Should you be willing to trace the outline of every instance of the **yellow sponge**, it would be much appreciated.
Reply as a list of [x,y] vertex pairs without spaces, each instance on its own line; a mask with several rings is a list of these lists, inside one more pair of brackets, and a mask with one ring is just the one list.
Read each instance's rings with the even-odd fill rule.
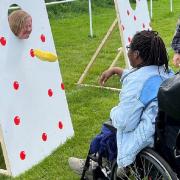
[[56,54],[46,51],[45,51],[38,49],[34,49],[33,51],[35,56],[41,60],[44,61],[53,62],[57,61],[58,58]]

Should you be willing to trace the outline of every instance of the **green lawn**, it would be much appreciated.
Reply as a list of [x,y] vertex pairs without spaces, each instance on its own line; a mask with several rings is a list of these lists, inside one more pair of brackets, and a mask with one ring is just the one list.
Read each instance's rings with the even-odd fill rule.
[[[88,14],[71,14],[62,18],[55,18],[50,20],[55,43],[60,62],[60,67],[66,89],[66,93],[75,133],[75,136],[60,147],[42,162],[19,177],[15,178],[0,176],[0,179],[35,180],[78,180],[79,178],[69,169],[67,161],[69,156],[85,157],[88,151],[89,144],[94,135],[98,133],[101,126],[102,122],[108,118],[110,109],[118,103],[118,92],[114,92],[107,90],[85,87],[77,87],[76,84],[78,80],[106,32],[116,17],[114,7],[110,8],[95,8],[93,11],[93,30],[96,37],[92,38],[88,37],[89,33],[89,19]],[[154,5],[153,12],[152,26],[154,30],[157,30],[165,41],[168,49],[170,48],[170,43],[174,32],[177,19],[180,14],[180,0],[174,0],[174,13],[169,13],[169,0],[157,0],[152,4]],[[102,52],[101,52],[85,80],[85,83],[97,84],[100,73],[107,68],[108,68],[112,61],[116,57],[117,49],[121,46],[121,42],[118,28],[116,28],[112,36],[108,41]],[[107,84],[115,87],[119,87],[119,82],[117,78],[115,78]],[[124,66],[123,58],[122,57],[118,63],[119,66]],[[173,50],[169,50],[170,60],[172,59]]]

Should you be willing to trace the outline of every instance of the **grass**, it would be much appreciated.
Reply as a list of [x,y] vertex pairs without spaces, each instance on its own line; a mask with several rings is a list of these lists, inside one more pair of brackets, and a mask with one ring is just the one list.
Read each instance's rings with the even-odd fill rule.
[[[92,38],[88,37],[89,33],[89,18],[87,13],[82,14],[74,13],[70,13],[66,14],[62,17],[53,17],[50,21],[55,44],[60,61],[60,67],[64,82],[70,111],[75,133],[75,136],[67,141],[64,145],[56,149],[52,154],[39,164],[34,167],[17,178],[13,178],[2,176],[0,176],[0,179],[33,180],[78,180],[79,178],[69,169],[67,161],[69,156],[85,157],[88,151],[89,144],[92,138],[98,133],[102,123],[108,118],[110,109],[118,103],[118,93],[106,90],[93,88],[80,88],[75,85],[102,39],[103,37],[114,20],[116,16],[114,7],[102,8],[98,7],[93,9],[93,30],[96,37]],[[169,1],[165,0],[157,0],[152,2],[154,6],[153,13],[152,26],[154,30],[157,30],[165,41],[167,47],[168,49],[175,30],[175,26],[180,10],[180,0],[174,0],[174,9],[173,13],[169,13]],[[111,38],[101,52],[84,82],[86,83],[97,84],[100,73],[107,68],[108,68],[117,53],[117,48],[121,47],[121,42],[118,28],[116,28]],[[119,87],[119,81],[116,76],[108,85],[111,85],[115,87]],[[124,61],[122,57],[118,63],[119,66],[124,66]],[[170,61],[172,58],[173,52],[169,49]],[[176,69],[172,66],[175,71]]]

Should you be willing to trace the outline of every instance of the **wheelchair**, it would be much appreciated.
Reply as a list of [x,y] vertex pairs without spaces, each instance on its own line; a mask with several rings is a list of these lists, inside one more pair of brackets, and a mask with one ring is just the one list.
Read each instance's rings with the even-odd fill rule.
[[[164,127],[162,126],[162,122],[167,119],[166,113],[162,112],[159,112],[156,121],[156,125],[155,144],[154,148],[146,148],[141,151],[136,157],[135,161],[130,165],[126,167],[124,173],[122,177],[117,177],[116,173],[117,171],[117,165],[116,160],[112,161],[104,160],[105,159],[97,154],[90,154],[90,150],[87,156],[85,164],[81,178],[81,180],[122,180],[178,180],[180,177],[180,166],[177,168],[177,160],[180,165],[180,130],[178,127],[175,132],[178,134],[176,140],[175,138],[176,145],[173,150],[173,155],[172,153],[171,158],[167,158],[169,155],[169,151],[165,152],[163,151],[161,139],[163,138],[162,135],[164,132]],[[89,179],[89,177],[85,175],[89,167],[92,162],[96,162],[96,167],[92,171],[92,175]],[[110,124],[108,123],[104,125],[111,130],[116,132],[116,129]],[[170,117],[170,122],[172,120]]]
[[[103,154],[98,151],[93,151],[91,146],[85,162],[85,164],[81,178],[81,180],[121,180],[176,180],[180,179],[180,105],[179,101],[180,95],[180,71],[176,75],[163,82],[160,87],[158,93],[157,97],[159,110],[156,119],[155,124],[154,147],[152,148],[147,147],[137,154],[135,161],[130,165],[124,168],[124,170],[120,177],[117,176],[117,168],[118,168],[116,160],[117,154],[117,146],[113,147],[114,143],[116,146],[116,138],[109,139],[109,143],[107,147],[111,147],[115,153],[110,153],[113,152],[108,150],[105,145],[105,153]],[[112,123],[105,123],[103,127],[105,126],[113,135],[113,137],[116,137],[116,129],[112,125]],[[92,168],[91,172],[91,176],[87,176],[90,167]],[[94,162],[96,166],[92,166],[93,162]],[[113,154],[113,158],[108,158],[112,155]],[[96,143],[98,144],[98,149],[100,144]]]

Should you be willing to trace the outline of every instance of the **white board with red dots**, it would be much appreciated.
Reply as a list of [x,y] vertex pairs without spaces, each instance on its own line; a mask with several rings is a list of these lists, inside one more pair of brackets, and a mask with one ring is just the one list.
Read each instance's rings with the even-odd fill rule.
[[136,0],[136,6],[134,9],[132,8],[130,3],[129,0],[114,0],[116,8],[117,15],[118,19],[119,27],[121,35],[122,45],[125,53],[124,53],[127,67],[130,68],[130,64],[127,55],[127,50],[126,45],[127,47],[130,43],[134,34],[138,31],[146,30],[151,29],[150,24],[150,20],[148,7],[147,0]]
[[[8,172],[11,176],[17,176],[30,168],[52,153],[57,147],[65,142],[68,138],[72,137],[74,133],[69,112],[64,89],[64,86],[61,75],[58,62],[54,62],[52,63],[41,61],[34,56],[32,49],[40,49],[56,53],[48,17],[44,0],[26,1],[28,0],[0,0],[0,61],[0,108],[1,142]],[[8,22],[8,9],[12,4],[16,4],[32,16],[33,26],[33,30],[28,40],[19,40],[11,31]]]

